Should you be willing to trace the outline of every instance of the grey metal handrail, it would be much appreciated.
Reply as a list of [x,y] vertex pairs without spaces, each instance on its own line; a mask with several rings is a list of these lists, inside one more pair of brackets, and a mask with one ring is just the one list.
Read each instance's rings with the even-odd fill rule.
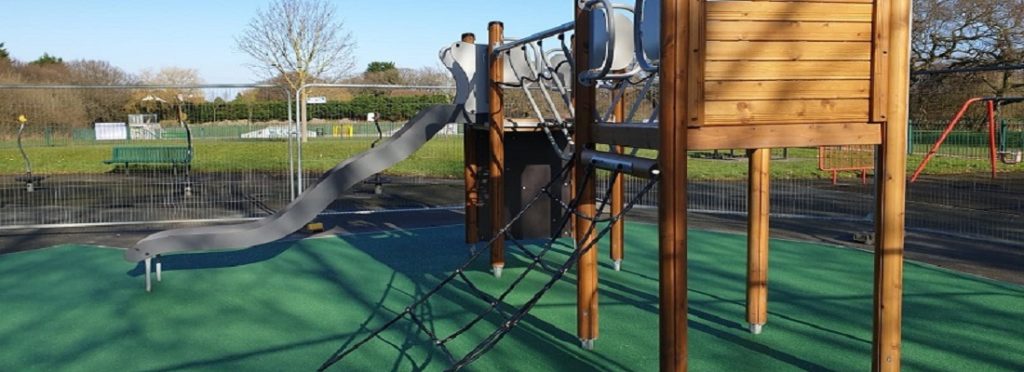
[[496,56],[503,52],[535,42],[545,39],[574,30],[575,26],[575,22],[573,21],[555,27],[550,29],[544,30],[508,43],[504,43],[495,47],[492,53],[492,56]]

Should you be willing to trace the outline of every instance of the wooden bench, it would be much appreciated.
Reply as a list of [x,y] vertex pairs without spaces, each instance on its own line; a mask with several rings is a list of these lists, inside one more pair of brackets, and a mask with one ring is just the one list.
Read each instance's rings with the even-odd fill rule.
[[103,161],[106,164],[124,164],[126,173],[130,164],[169,164],[174,166],[175,174],[178,166],[182,166],[190,164],[192,160],[192,153],[191,149],[187,147],[177,146],[172,147],[166,146],[118,146],[113,148],[112,159]]

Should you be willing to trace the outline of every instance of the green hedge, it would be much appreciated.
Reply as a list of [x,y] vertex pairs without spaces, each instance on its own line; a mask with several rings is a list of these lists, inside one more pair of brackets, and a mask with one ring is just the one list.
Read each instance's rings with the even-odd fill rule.
[[[379,112],[385,121],[404,121],[409,119],[422,109],[430,105],[450,103],[451,98],[445,95],[417,95],[407,96],[359,95],[348,101],[331,101],[326,103],[307,106],[309,119],[351,119],[356,120],[365,119],[367,112]],[[288,119],[288,106],[286,102],[276,101],[266,101],[249,103],[221,102],[211,102],[187,105],[184,110],[190,123],[198,124],[212,122],[242,120],[255,122],[276,121],[284,121]],[[173,119],[176,115],[173,107],[167,107],[160,114],[162,118]]]

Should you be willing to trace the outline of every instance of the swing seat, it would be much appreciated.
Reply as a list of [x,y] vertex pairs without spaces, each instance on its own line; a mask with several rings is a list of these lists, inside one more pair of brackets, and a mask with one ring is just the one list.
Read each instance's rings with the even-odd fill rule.
[[1006,151],[998,153],[1000,159],[1004,164],[1013,165],[1021,163],[1024,159],[1024,151],[1020,150],[1015,151]]

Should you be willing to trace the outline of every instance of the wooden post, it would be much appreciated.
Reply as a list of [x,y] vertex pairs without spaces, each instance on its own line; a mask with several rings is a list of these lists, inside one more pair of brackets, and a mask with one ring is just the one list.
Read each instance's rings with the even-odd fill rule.
[[[479,242],[479,218],[478,213],[479,199],[477,178],[479,174],[477,140],[479,135],[472,125],[466,125],[464,131],[464,174],[465,196],[465,230],[466,234],[465,238],[467,244],[475,244]],[[475,43],[475,35],[471,33],[464,33],[461,38],[462,42],[471,43]]]
[[754,334],[760,334],[763,327],[767,320],[767,284],[769,232],[770,188],[770,167],[771,153],[770,149],[756,149],[748,151],[749,162],[748,217],[747,300],[747,319],[750,331]]
[[[581,151],[577,151],[573,160],[575,162],[574,183],[580,192],[578,196],[578,212],[581,216],[575,220],[575,238],[580,249],[593,245],[587,252],[580,257],[577,267],[578,273],[577,296],[578,334],[583,348],[592,350],[594,342],[598,337],[598,282],[597,271],[598,251],[596,243],[596,231],[588,233],[594,223],[586,218],[596,216],[596,177],[591,173],[588,179],[586,166],[580,160]],[[579,150],[593,148],[591,132],[595,120],[596,94],[594,86],[584,86],[574,78],[575,120],[575,143]],[[574,77],[583,69],[587,69],[590,63],[589,56],[591,47],[589,43],[591,22],[589,13],[576,9],[575,35],[576,39],[574,54],[577,68]]]
[[489,72],[490,76],[489,98],[490,114],[489,141],[490,145],[489,180],[489,189],[491,208],[491,236],[494,240],[491,246],[491,262],[494,275],[499,278],[505,265],[504,254],[504,236],[499,232],[505,223],[504,214],[504,188],[503,179],[504,155],[504,144],[503,140],[505,120],[503,106],[503,93],[499,83],[503,81],[503,57],[493,55],[493,50],[503,42],[503,23],[494,20],[488,27],[489,35],[488,54],[490,58]]
[[873,357],[872,366],[873,371],[900,371],[903,261],[905,230],[906,154],[906,139],[908,119],[909,83],[909,45],[911,21],[911,0],[892,0],[889,28],[890,43],[888,100],[886,109],[888,121],[883,124],[882,144],[879,148],[878,170],[876,174],[877,192],[874,303]]
[[[624,258],[624,231],[625,219],[621,218],[612,227],[610,237],[610,256],[614,266],[615,271],[620,271],[622,262]],[[620,173],[614,176],[610,181],[612,183],[610,204],[611,202],[611,215],[616,216],[621,215],[624,203],[624,176]],[[613,121],[620,123],[625,120],[625,91],[623,95],[614,107],[613,116]],[[625,149],[621,146],[614,146],[613,151],[622,155]]]
[[688,73],[688,52],[690,48],[689,26],[690,10],[688,1],[662,0],[661,29],[661,43],[659,129],[660,139],[659,159],[660,175],[659,194],[659,281],[660,371],[685,371],[687,367],[687,132],[689,118],[688,107],[688,83],[692,80]]

